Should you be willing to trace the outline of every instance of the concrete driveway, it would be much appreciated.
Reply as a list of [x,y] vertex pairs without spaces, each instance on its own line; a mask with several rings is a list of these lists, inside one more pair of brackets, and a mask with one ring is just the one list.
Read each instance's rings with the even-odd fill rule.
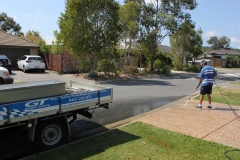
[[54,71],[46,70],[45,73],[41,73],[40,71],[33,71],[26,73],[20,70],[12,70],[12,74],[10,75],[13,79],[14,77],[14,83],[23,82],[39,81],[46,80],[57,80],[65,82],[68,87],[70,84],[70,80],[81,81],[89,83],[95,83],[95,81],[91,80],[84,79],[84,78],[77,77],[73,76],[76,74],[68,74],[60,75],[56,72]]

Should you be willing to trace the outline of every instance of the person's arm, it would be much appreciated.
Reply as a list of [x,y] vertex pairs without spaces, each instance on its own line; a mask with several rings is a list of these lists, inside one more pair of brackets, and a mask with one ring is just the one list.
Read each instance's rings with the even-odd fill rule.
[[217,77],[217,73],[215,69],[214,70],[214,74],[213,78]]
[[203,69],[202,69],[199,75],[199,83],[201,83],[203,79]]

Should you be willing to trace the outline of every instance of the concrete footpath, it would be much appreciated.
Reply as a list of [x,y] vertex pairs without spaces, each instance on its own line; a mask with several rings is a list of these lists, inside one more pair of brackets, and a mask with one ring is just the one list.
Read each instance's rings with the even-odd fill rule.
[[[199,100],[190,99],[186,97],[182,99],[175,102],[169,104],[165,106],[151,111],[131,121],[133,122],[140,121],[157,127],[167,129],[173,131],[178,132],[194,137],[209,141],[218,143],[236,148],[240,148],[240,119],[237,119],[233,112],[227,104],[212,103],[212,110],[207,109],[208,102],[203,101],[203,109],[198,109],[194,107],[199,104]],[[232,106],[231,106],[240,117],[240,106]]]

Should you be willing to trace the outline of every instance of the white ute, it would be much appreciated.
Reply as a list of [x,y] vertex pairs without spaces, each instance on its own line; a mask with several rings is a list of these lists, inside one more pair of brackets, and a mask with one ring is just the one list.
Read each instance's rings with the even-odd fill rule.
[[7,84],[12,84],[14,80],[13,78],[9,76],[9,71],[5,68],[0,66],[0,85]]

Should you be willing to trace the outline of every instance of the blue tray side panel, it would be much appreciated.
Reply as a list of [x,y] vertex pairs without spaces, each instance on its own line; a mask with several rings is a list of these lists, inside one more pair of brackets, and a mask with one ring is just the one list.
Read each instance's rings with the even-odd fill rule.
[[38,99],[27,101],[12,103],[0,105],[0,121],[2,120],[6,121],[8,119],[7,110],[7,106],[9,109],[10,115],[10,119],[13,118],[27,116],[33,114],[37,114],[39,113],[48,111],[55,110],[59,108],[59,102],[61,103],[61,107],[64,108],[83,104],[91,102],[98,102],[98,95],[100,95],[100,99],[102,97],[111,96],[111,89],[105,89],[103,90],[95,91],[80,93],[71,94],[67,94],[63,96],[59,96],[46,98]]

